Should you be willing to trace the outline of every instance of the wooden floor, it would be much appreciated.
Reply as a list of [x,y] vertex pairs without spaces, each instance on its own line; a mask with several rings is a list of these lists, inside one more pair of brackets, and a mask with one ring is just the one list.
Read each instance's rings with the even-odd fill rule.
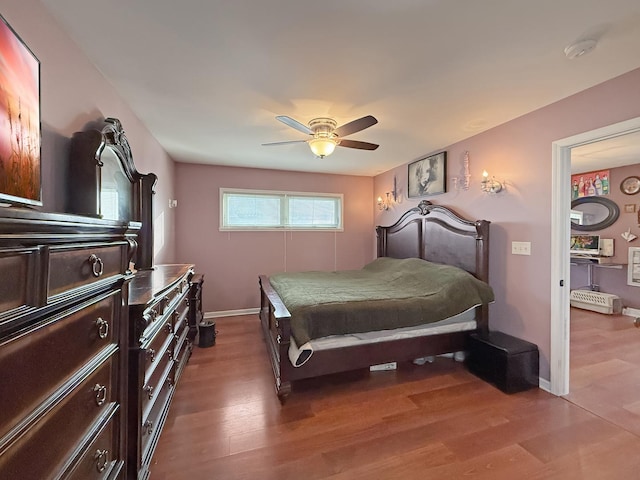
[[[444,357],[422,367],[403,363],[397,371],[377,372],[360,371],[297,383],[287,404],[281,407],[274,392],[272,376],[256,315],[217,319],[217,344],[210,348],[196,348],[175,393],[173,405],[151,466],[151,480],[270,479],[508,479],[640,479],[640,435],[616,406],[592,413],[578,404],[591,408],[607,396],[602,392],[618,383],[617,378],[598,388],[591,378],[623,375],[621,410],[640,413],[640,384],[625,375],[633,370],[626,359],[605,357],[605,343],[619,351],[619,344],[607,334],[619,332],[614,326],[597,333],[572,324],[573,337],[600,341],[597,349],[571,343],[576,356],[575,392],[569,401],[536,389],[509,396],[468,373],[462,365]],[[634,350],[626,340],[624,350]]]
[[632,317],[617,315],[606,315],[579,309],[571,309],[570,378],[570,393],[566,398],[573,403],[584,408],[640,437],[640,329],[634,327]]

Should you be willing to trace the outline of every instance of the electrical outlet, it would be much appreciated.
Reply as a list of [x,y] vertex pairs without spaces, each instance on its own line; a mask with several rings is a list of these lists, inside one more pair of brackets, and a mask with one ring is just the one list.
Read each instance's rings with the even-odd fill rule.
[[531,242],[518,242],[514,241],[513,243],[512,241],[512,254],[517,255],[531,255]]

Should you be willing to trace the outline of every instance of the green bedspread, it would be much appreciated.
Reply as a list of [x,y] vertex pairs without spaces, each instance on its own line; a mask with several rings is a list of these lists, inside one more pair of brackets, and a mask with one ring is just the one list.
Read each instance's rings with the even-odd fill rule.
[[299,346],[312,339],[332,335],[391,329],[435,322],[463,312],[475,306],[492,302],[495,298],[491,287],[462,269],[450,266],[431,263],[420,259],[396,259],[384,257],[375,260],[361,269],[352,271],[284,273],[271,276],[270,281],[291,314],[291,325],[292,335]]

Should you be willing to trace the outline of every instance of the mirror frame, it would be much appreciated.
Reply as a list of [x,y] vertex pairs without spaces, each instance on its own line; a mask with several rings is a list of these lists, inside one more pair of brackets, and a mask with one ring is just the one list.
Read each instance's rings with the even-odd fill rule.
[[577,206],[587,203],[596,203],[602,205],[607,208],[609,213],[605,219],[593,225],[579,225],[571,221],[571,229],[579,231],[595,231],[603,229],[610,226],[619,218],[620,210],[617,204],[611,200],[607,198],[599,196],[589,196],[587,197],[583,197],[576,199],[571,202],[571,208],[573,209]]
[[137,247],[134,256],[136,270],[153,269],[154,240],[153,235],[153,204],[154,188],[158,177],[152,173],[142,174],[136,170],[130,146],[121,123],[118,119],[110,117],[92,122],[88,125],[86,130],[75,133],[71,139],[69,165],[69,173],[70,184],[74,187],[68,189],[67,204],[66,208],[68,213],[103,218],[101,201],[103,154],[108,151],[115,155],[129,183],[123,194],[124,201],[130,205],[130,217],[119,220],[103,220],[122,223],[140,223],[136,241]]

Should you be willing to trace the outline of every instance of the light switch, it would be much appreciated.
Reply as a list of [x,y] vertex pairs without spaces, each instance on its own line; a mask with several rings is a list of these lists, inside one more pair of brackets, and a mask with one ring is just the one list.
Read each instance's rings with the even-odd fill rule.
[[515,241],[513,242],[512,243],[512,254],[517,255],[531,255],[531,242],[525,242]]

